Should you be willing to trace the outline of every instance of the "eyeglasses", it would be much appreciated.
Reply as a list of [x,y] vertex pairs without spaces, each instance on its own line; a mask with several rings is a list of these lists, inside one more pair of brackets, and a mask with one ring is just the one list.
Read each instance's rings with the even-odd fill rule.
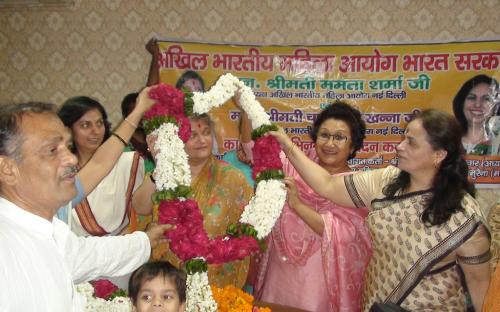
[[328,132],[320,132],[317,137],[317,141],[325,143],[329,141],[331,136],[332,139],[333,137],[333,142],[336,144],[344,144],[349,138],[346,136],[340,133],[329,134]]

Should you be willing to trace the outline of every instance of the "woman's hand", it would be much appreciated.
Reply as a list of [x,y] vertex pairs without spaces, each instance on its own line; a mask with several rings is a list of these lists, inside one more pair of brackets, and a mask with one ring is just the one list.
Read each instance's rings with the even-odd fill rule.
[[322,237],[324,229],[324,222],[321,215],[311,207],[301,201],[294,177],[285,177],[283,180],[287,188],[287,201],[289,208],[295,212],[311,229]]
[[302,203],[295,181],[296,180],[292,177],[285,177],[283,181],[285,184],[287,188],[287,202],[290,208],[294,210],[300,209]]
[[148,147],[148,151],[150,152],[153,157],[156,163],[156,157],[158,153],[158,150],[154,148],[157,140],[157,136],[152,134],[146,136],[146,142]]
[[133,109],[138,111],[141,115],[141,116],[152,107],[155,102],[155,101],[149,98],[149,90],[153,87],[145,87],[139,94],[136,101],[136,107]]
[[244,112],[244,111],[241,106],[241,92],[238,88],[233,96],[233,101],[235,105],[240,111]]
[[268,133],[276,138],[280,145],[282,150],[287,154],[292,149],[293,145],[293,143],[286,133],[284,131],[282,127],[278,127],[278,131],[269,131]]

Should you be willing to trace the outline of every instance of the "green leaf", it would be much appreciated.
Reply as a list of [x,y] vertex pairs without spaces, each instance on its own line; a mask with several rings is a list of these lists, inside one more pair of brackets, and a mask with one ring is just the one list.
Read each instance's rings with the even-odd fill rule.
[[184,87],[183,86],[181,90],[184,92],[185,95],[184,100],[184,112],[186,116],[186,117],[190,117],[193,113],[193,110],[194,102],[192,98],[193,96],[193,94],[188,88]]
[[128,295],[126,291],[122,289],[118,289],[118,290],[109,295],[106,299],[108,301],[112,301],[114,298],[119,297],[128,297]]
[[180,185],[173,190],[168,190],[158,191],[154,193],[153,192],[152,198],[153,204],[157,204],[163,200],[172,200],[180,198],[191,198],[192,196],[192,191],[190,186]]
[[163,123],[172,123],[176,125],[178,125],[176,120],[174,117],[170,116],[156,116],[148,120],[144,120],[143,123],[143,129],[145,130],[146,134],[150,134],[151,133],[156,129],[160,127]]
[[270,131],[277,131],[278,129],[278,127],[274,124],[270,124],[272,125],[263,125],[256,129],[252,131],[252,139],[255,140],[261,137],[266,133]]
[[237,223],[235,224],[230,224],[227,229],[226,233],[231,236],[234,237],[251,236],[258,242],[260,250],[264,252],[267,247],[264,239],[258,239],[257,236],[257,231],[251,224],[243,223]]
[[285,175],[284,174],[282,170],[276,169],[269,169],[271,170],[266,170],[261,172],[256,176],[255,183],[257,184],[261,181],[265,181],[273,179],[277,179],[279,180],[283,179]]
[[184,263],[184,270],[189,274],[200,273],[209,271],[208,270],[208,265],[205,260],[199,259],[190,259]]

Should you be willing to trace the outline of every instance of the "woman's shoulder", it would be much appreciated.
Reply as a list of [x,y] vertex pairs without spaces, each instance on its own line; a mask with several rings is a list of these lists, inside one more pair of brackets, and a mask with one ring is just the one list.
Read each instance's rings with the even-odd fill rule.
[[[134,160],[136,154],[139,155],[137,152],[131,151],[129,152],[123,152],[120,156],[112,170],[108,175],[113,175],[118,173],[119,172],[130,172],[132,164],[133,164]],[[138,166],[142,166],[143,160],[141,157],[138,157]]]
[[471,215],[469,216],[475,215],[482,221],[486,222],[486,217],[483,212],[478,202],[473,196],[468,193],[467,193],[463,196],[461,204],[464,209],[467,215]]
[[390,165],[386,167],[373,169],[365,171],[356,171],[355,174],[360,174],[368,176],[375,179],[380,179],[385,182],[386,182],[392,179],[396,176],[401,172],[401,170],[394,166]]
[[219,169],[228,174],[232,174],[236,173],[237,174],[241,173],[239,169],[236,166],[229,162],[225,160],[221,159],[215,159],[215,163]]

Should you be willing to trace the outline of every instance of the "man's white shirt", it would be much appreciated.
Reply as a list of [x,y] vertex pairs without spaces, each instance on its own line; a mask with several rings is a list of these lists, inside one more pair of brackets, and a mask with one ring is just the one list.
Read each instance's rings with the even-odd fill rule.
[[131,272],[149,259],[150,253],[150,244],[147,235],[142,232],[121,236],[95,237],[77,237],[65,223],[55,218],[51,222],[31,213],[0,197],[0,311],[46,311],[55,312],[82,311],[85,303],[83,297],[76,293],[74,285],[82,282],[89,281],[99,276],[120,276]]

